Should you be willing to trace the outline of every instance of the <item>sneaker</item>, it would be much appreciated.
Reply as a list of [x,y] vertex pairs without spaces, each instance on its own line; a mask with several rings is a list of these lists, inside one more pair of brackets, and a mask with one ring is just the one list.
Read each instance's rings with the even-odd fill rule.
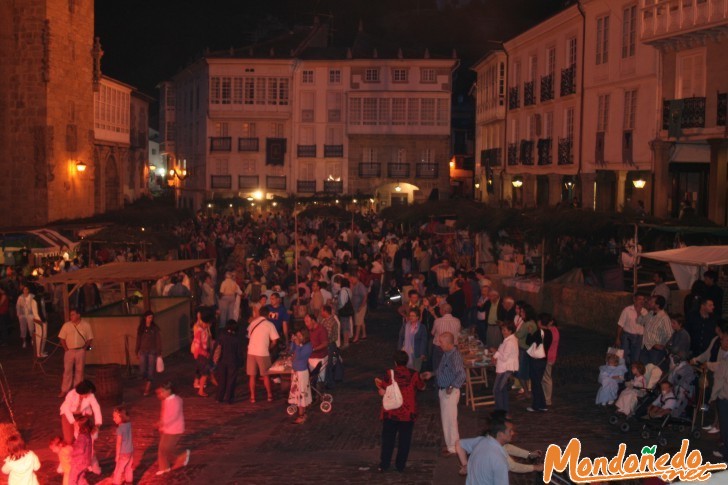
[[709,425],[703,426],[702,429],[707,431],[708,430],[712,429],[713,427],[713,425],[711,424]]
[[27,342],[23,341],[22,346],[23,349],[26,349],[27,347]]
[[171,470],[171,468],[167,468],[167,469],[157,471],[155,474],[156,476],[160,476],[170,472]]
[[526,408],[526,411],[530,412],[534,412],[537,411],[533,408],[529,406],[529,407]]
[[710,427],[712,428],[707,431],[709,435],[710,434],[715,434],[720,432],[720,428],[716,427]]
[[190,449],[186,449],[185,452],[185,458],[182,466],[187,466],[189,462],[190,458],[191,451]]
[[540,412],[547,412],[548,410],[548,408],[542,408],[537,410]]

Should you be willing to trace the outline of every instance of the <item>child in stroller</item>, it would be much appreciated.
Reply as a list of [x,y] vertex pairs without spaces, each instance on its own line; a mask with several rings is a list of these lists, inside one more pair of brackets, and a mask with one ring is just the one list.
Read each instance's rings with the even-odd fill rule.
[[601,385],[598,391],[595,404],[604,406],[613,404],[617,398],[619,390],[619,384],[624,381],[624,376],[627,371],[623,360],[615,353],[608,353],[606,359],[606,365],[600,366],[598,379]]
[[660,393],[648,408],[647,412],[648,418],[656,419],[665,417],[673,414],[677,410],[678,403],[673,391],[673,386],[668,380],[660,382]]
[[[628,417],[633,414],[639,400],[645,396],[650,389],[654,389],[663,374],[660,368],[652,364],[645,365],[640,362],[636,362],[631,364],[631,372],[634,377],[633,380],[628,382],[625,389],[621,392],[616,402],[617,413]],[[613,424],[616,424],[620,416],[615,416],[609,421]]]

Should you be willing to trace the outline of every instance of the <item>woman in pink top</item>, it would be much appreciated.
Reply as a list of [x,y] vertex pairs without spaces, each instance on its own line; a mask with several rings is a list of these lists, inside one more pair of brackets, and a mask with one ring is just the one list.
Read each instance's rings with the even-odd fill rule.
[[545,326],[539,321],[539,327],[546,331],[550,331],[552,335],[552,342],[547,355],[547,366],[542,381],[542,385],[547,406],[552,406],[552,390],[553,386],[552,371],[557,358],[560,336],[556,321],[552,318]]
[[190,449],[179,455],[176,454],[177,445],[181,437],[185,430],[185,424],[182,399],[175,394],[172,383],[168,382],[157,388],[156,394],[161,403],[161,409],[160,420],[157,425],[160,435],[160,440],[158,450],[158,463],[159,469],[155,474],[159,476],[171,471],[173,465],[180,461],[184,467],[188,464],[190,456]]

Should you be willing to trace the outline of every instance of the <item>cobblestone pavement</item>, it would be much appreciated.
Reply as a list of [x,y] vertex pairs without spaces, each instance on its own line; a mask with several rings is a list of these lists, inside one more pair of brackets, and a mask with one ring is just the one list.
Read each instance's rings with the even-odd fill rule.
[[[248,403],[247,381],[239,380],[237,400],[233,405],[218,404],[213,398],[197,398],[192,387],[193,365],[189,355],[184,351],[167,358],[164,378],[177,382],[184,400],[187,430],[179,446],[193,450],[190,465],[160,478],[155,477],[157,436],[152,424],[158,419],[159,404],[155,397],[142,397],[140,379],[126,378],[124,384],[124,400],[130,406],[135,444],[135,478],[139,483],[190,484],[208,483],[227,484],[337,483],[463,484],[465,480],[457,476],[457,459],[439,457],[442,439],[436,394],[432,389],[420,394],[420,417],[415,426],[412,450],[406,472],[377,473],[380,432],[379,411],[380,399],[373,388],[372,379],[389,368],[400,321],[390,309],[384,309],[368,315],[369,339],[344,351],[346,366],[345,382],[333,390],[333,410],[328,416],[315,407],[305,425],[294,425],[286,414],[285,390],[279,390],[274,402]],[[556,368],[554,405],[547,413],[534,415],[525,411],[529,401],[512,399],[512,412],[517,432],[515,443],[525,448],[545,450],[549,443],[566,444],[573,436],[581,439],[584,455],[614,455],[620,442],[626,442],[631,450],[656,440],[642,440],[638,431],[625,434],[607,423],[608,412],[593,405],[597,387],[596,377],[610,339],[575,327],[565,326],[561,329],[562,353]],[[62,366],[62,352],[54,353],[45,365],[46,375],[32,365],[31,353],[15,346],[0,348],[0,362],[4,366],[13,394],[16,419],[23,434],[41,459],[40,483],[61,483],[54,456],[47,448],[48,439],[60,432],[58,391]],[[113,472],[114,430],[111,418],[112,404],[102,402],[104,422],[96,448],[102,469],[101,477],[93,477],[92,483],[100,483]],[[483,427],[488,408],[480,408],[476,413],[465,407],[462,398],[460,410],[460,432],[463,437],[476,436]],[[716,437],[712,436],[691,443],[705,453],[714,450]],[[542,483],[535,474],[512,476],[512,483]],[[675,448],[679,441],[674,434],[667,448]],[[0,408],[0,422],[8,420],[7,411]],[[94,368],[89,367],[86,374],[93,379]]]

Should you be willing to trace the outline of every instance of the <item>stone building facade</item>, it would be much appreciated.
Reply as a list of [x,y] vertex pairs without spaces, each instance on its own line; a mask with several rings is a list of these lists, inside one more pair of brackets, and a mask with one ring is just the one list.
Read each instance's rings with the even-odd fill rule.
[[94,64],[94,0],[42,0],[31,2],[20,0],[4,0],[0,5],[0,134],[0,206],[3,210],[0,226],[34,226],[60,219],[88,216],[94,213],[93,184],[89,171],[79,172],[76,167],[79,160],[90,166],[93,156],[94,133],[93,118],[93,97],[94,81],[99,79],[98,64]]

